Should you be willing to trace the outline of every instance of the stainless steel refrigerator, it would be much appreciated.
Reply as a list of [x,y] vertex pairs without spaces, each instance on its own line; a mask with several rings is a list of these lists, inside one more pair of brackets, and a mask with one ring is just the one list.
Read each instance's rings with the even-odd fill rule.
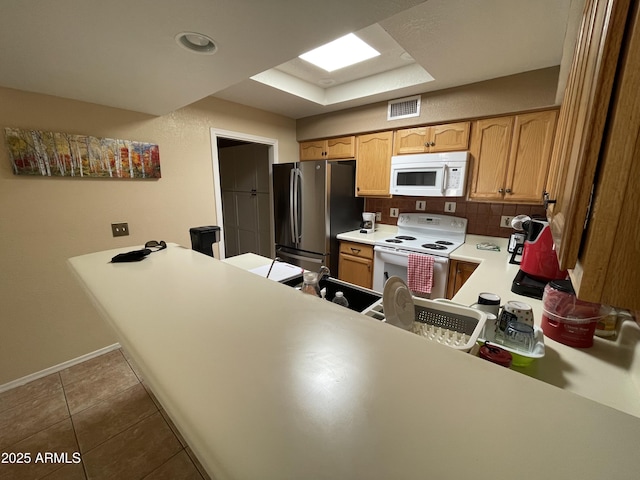
[[332,276],[338,277],[339,242],[336,238],[336,234],[360,228],[365,200],[355,197],[355,161],[330,162],[326,161],[307,161],[273,165],[273,186],[276,255],[286,262],[294,264],[316,272],[322,264],[330,268]]

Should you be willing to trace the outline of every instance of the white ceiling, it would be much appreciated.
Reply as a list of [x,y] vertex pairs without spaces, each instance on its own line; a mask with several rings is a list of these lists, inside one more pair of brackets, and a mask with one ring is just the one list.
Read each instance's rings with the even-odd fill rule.
[[[293,0],[3,0],[0,18],[0,86],[36,92],[157,115],[165,114],[210,95],[296,118],[389,99],[461,85],[560,64],[570,0]],[[296,58],[299,54],[353,31],[382,52],[380,58],[328,74]],[[178,46],[173,37],[185,30],[209,35],[219,47],[214,55],[197,55]],[[256,74],[278,88],[251,79]],[[281,89],[295,89],[296,96]]]

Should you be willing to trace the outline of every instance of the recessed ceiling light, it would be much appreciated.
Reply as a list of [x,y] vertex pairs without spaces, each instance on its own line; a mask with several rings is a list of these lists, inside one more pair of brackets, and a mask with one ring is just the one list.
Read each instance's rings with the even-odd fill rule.
[[304,54],[298,57],[302,59],[330,72],[352,65],[356,64],[379,55],[380,53],[352,33],[351,33],[340,38]]
[[192,52],[202,54],[212,55],[217,51],[217,47],[211,38],[203,34],[192,32],[182,32],[175,36],[176,42],[182,47]]

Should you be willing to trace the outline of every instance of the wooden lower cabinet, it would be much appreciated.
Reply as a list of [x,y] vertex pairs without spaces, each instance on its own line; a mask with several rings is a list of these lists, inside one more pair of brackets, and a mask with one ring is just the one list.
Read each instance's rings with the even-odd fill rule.
[[372,288],[373,278],[373,246],[352,242],[343,242],[340,243],[339,265],[338,278],[344,281],[367,288]]
[[449,267],[449,276],[447,286],[447,298],[450,299],[453,297],[469,278],[474,271],[475,271],[479,264],[475,263],[455,260],[450,260]]

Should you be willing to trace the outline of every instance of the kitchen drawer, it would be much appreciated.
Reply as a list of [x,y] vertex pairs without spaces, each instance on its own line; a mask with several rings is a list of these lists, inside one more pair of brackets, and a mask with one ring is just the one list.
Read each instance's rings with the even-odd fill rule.
[[350,255],[364,258],[373,259],[373,246],[359,243],[355,242],[342,241],[340,244],[340,252]]

